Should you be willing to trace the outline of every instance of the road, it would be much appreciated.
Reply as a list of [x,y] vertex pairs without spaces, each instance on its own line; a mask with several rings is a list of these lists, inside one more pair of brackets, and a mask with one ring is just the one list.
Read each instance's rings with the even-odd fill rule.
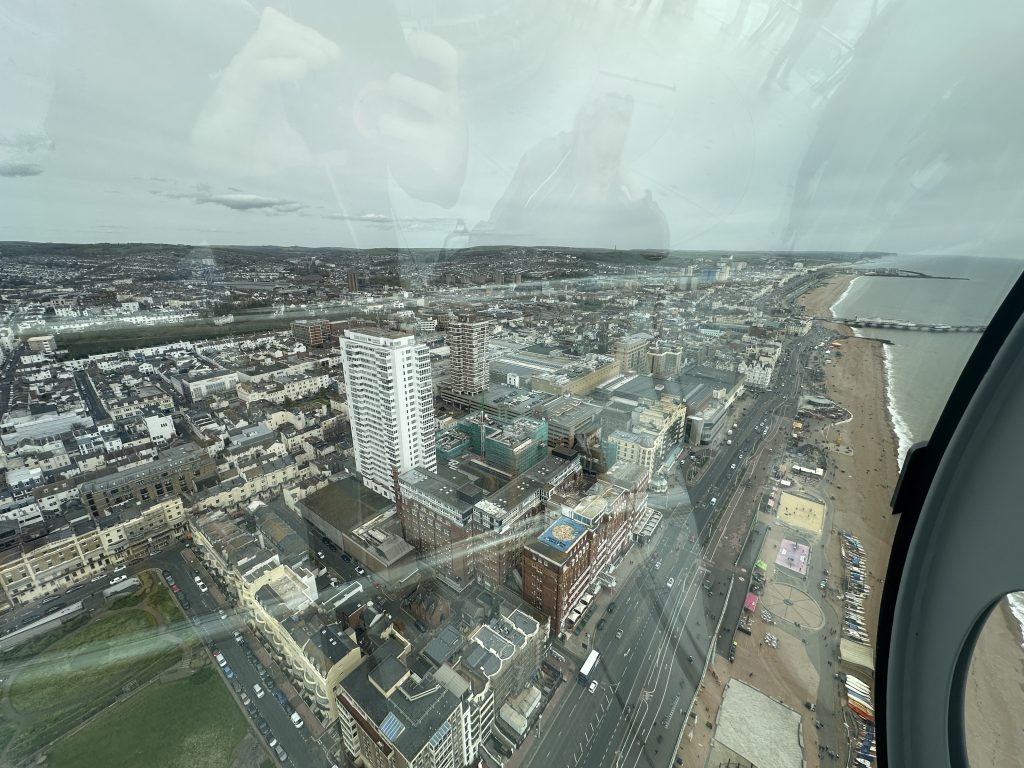
[[20,344],[18,344],[7,357],[0,369],[0,419],[8,411],[11,401],[11,396],[13,389],[14,374],[16,369],[16,362],[20,357]]
[[[273,735],[279,740],[289,759],[295,765],[314,768],[326,768],[333,764],[321,746],[310,737],[305,727],[297,730],[290,721],[289,714],[273,695],[274,681],[262,679],[253,661],[245,653],[245,644],[240,644],[233,639],[234,630],[241,631],[246,639],[255,648],[252,632],[247,628],[244,617],[230,609],[226,610],[227,618],[222,619],[218,612],[219,607],[209,592],[203,593],[193,579],[198,572],[181,558],[179,549],[165,551],[150,559],[148,566],[168,571],[189,601],[190,606],[186,613],[209,652],[220,650],[234,674],[234,678],[250,698],[259,717],[267,723]],[[262,699],[256,699],[253,687],[258,683],[267,691]],[[287,677],[278,670],[271,669],[275,677],[284,681]],[[219,670],[226,685],[230,683]],[[256,732],[255,736],[258,740],[264,738]],[[239,695],[232,692],[238,702]],[[247,718],[255,722],[247,713]]]

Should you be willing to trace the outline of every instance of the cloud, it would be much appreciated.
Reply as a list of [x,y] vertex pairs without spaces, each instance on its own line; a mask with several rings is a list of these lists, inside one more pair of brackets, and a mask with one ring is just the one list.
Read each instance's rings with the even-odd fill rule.
[[0,177],[25,177],[39,175],[43,172],[43,167],[35,163],[15,162],[0,162]]
[[283,198],[274,198],[242,192],[236,188],[231,188],[229,192],[216,194],[210,192],[204,185],[191,192],[175,192],[153,191],[154,194],[174,199],[190,200],[197,204],[219,205],[237,211],[261,211],[272,214],[295,213],[303,210],[308,207],[300,202]]

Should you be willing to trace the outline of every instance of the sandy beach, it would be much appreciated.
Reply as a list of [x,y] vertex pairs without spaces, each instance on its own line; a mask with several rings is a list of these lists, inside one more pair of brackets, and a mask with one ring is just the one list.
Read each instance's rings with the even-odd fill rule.
[[[889,408],[883,343],[876,340],[858,337],[844,324],[829,324],[839,337],[840,344],[824,367],[823,394],[846,409],[853,416],[846,423],[826,429],[814,427],[804,437],[827,450],[831,472],[829,482],[818,489],[827,496],[831,512],[831,531],[826,530],[828,568],[837,575],[843,570],[837,531],[844,530],[854,533],[866,549],[871,591],[865,602],[865,617],[873,648],[877,639],[878,615],[882,589],[896,525],[889,503],[899,475],[898,443]],[[1024,711],[1024,658],[1019,627],[1005,603],[993,613],[979,641],[968,681],[966,727],[972,765],[1017,766],[1024,751],[1024,729],[1014,714]],[[818,675],[803,646],[786,640],[775,651],[739,637],[742,651],[733,665],[717,656],[695,704],[696,723],[686,733],[680,753],[686,765],[703,765],[707,761],[711,738],[725,684],[734,676],[749,682],[770,696],[779,698],[799,710],[800,703],[813,697],[818,685]],[[809,314],[829,318],[831,307],[848,288],[853,276],[836,276],[800,299]],[[821,764],[813,746],[819,737],[813,726],[813,715],[801,711],[808,745],[805,754],[807,768],[816,768]],[[789,636],[784,625],[776,629],[784,638]],[[772,547],[772,536],[766,539],[765,549]]]
[[[896,524],[888,504],[898,476],[896,458],[897,442],[886,403],[886,383],[882,345],[877,341],[856,338],[848,327],[835,323],[836,330],[845,336],[840,359],[826,368],[826,395],[855,414],[851,422],[840,428],[841,445],[852,450],[852,457],[841,451],[833,451],[836,473],[830,493],[834,494],[835,528],[853,531],[864,543],[874,579],[872,593],[866,605],[871,638],[877,638],[877,621],[881,588]],[[1024,730],[1018,716],[1024,709],[1024,654],[1020,627],[1005,601],[991,614],[975,650],[967,686],[965,721],[971,763],[980,766],[1018,766],[1024,751]],[[839,276],[807,294],[802,300],[808,312],[820,317],[829,315],[830,308],[850,285],[850,276]],[[830,545],[830,560],[839,568],[838,542]]]
[[[825,395],[849,411],[854,417],[831,433],[827,445],[835,472],[829,492],[834,512],[832,522],[834,530],[848,530],[859,537],[866,550],[872,590],[864,605],[870,636],[875,639],[882,584],[896,525],[889,503],[898,478],[897,441],[888,411],[883,345],[875,340],[855,337],[846,325],[834,324],[836,331],[844,337],[840,351],[825,369]],[[810,314],[828,317],[831,305],[845,292],[852,278],[848,276],[839,276],[807,294],[801,301]],[[842,564],[838,539],[833,538],[829,544],[829,567],[841,573]]]

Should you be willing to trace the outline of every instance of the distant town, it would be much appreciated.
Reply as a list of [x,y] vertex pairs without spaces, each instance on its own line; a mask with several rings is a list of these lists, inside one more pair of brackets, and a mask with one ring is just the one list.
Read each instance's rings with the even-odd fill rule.
[[379,766],[587,766],[762,765],[767,749],[786,766],[870,763],[874,750],[870,690],[873,629],[863,619],[870,588],[865,541],[836,522],[836,458],[851,453],[842,435],[851,410],[828,394],[829,372],[846,351],[848,329],[804,307],[800,297],[863,266],[865,254],[675,253],[496,247],[438,251],[0,243],[0,686],[11,726],[0,726],[0,764],[23,764],[85,748],[109,730],[102,718],[151,717],[173,732],[167,702],[231,713],[210,733],[226,765]]

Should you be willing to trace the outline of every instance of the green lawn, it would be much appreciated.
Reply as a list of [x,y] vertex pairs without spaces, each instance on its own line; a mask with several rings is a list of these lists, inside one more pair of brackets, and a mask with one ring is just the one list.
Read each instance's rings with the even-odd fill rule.
[[139,609],[105,616],[77,633],[54,643],[40,656],[23,664],[11,689],[11,704],[19,713],[26,714],[52,709],[55,705],[63,706],[76,700],[90,700],[116,689],[160,658],[167,658],[169,652],[176,655],[178,649],[164,647],[156,631],[153,617]]
[[57,768],[133,768],[224,768],[229,765],[232,752],[248,732],[246,721],[220,677],[211,667],[205,666],[188,678],[169,682],[157,682],[102,715],[49,752],[47,765]]
[[10,704],[18,714],[31,718],[14,738],[9,757],[22,757],[42,747],[120,695],[125,684],[132,680],[140,685],[171,665],[181,656],[180,637],[170,633],[160,633],[154,618],[142,610],[130,609],[122,612],[107,615],[87,625],[80,631],[63,637],[50,645],[37,657],[20,660],[10,692]]

